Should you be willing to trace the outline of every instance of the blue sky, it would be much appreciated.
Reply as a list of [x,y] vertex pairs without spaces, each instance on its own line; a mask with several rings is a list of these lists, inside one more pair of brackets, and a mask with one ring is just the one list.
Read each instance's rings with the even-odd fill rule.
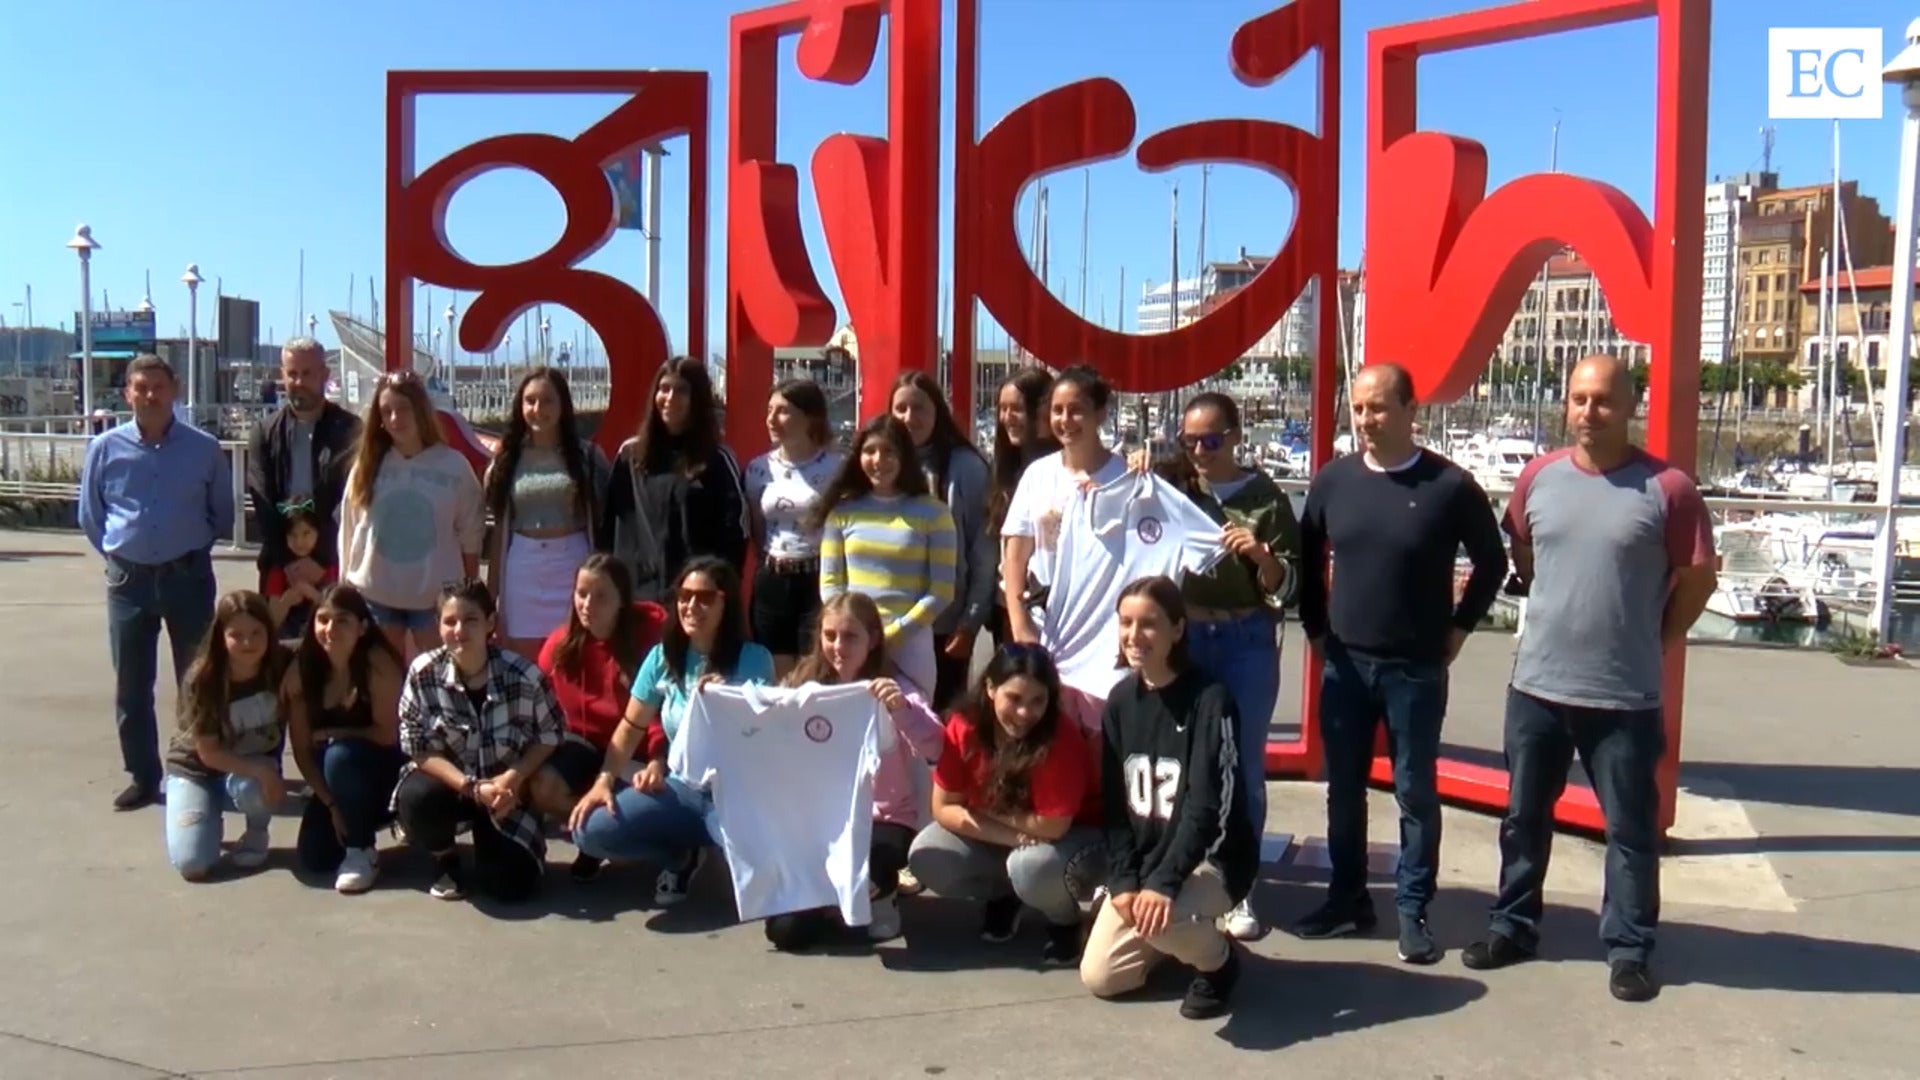
[[[392,68],[696,68],[713,72],[713,205],[722,206],[727,19],[745,0],[568,0],[536,6],[499,0],[262,4],[223,0],[184,7],[158,0],[122,0],[112,5],[15,4],[4,21],[7,63],[0,71],[0,126],[8,140],[0,171],[0,316],[17,325],[30,284],[38,323],[68,322],[79,298],[77,267],[63,244],[83,220],[106,246],[94,259],[94,288],[120,309],[138,303],[149,270],[163,335],[184,330],[188,311],[180,274],[189,261],[229,293],[261,300],[263,328],[282,338],[301,320],[298,266],[304,249],[304,308],[323,314],[330,307],[367,311],[367,278],[383,274],[383,73]],[[1032,95],[1079,78],[1109,74],[1133,93],[1141,136],[1189,120],[1245,114],[1311,125],[1311,65],[1264,90],[1241,87],[1225,64],[1233,28],[1271,5],[1250,0],[982,0],[982,129]],[[1478,139],[1489,147],[1493,184],[1547,167],[1551,129],[1558,116],[1560,169],[1613,183],[1644,203],[1649,194],[1654,30],[1651,22],[1425,60],[1421,125]],[[1724,0],[1715,6],[1708,173],[1758,168],[1766,113],[1766,28],[1814,23],[1885,27],[1887,56],[1897,50],[1912,4],[1851,0],[1808,19],[1795,0]],[[1123,159],[1092,169],[1086,312],[1114,325],[1124,272],[1129,323],[1142,281],[1167,279],[1169,190],[1179,182],[1183,274],[1198,255],[1199,168],[1149,176]],[[509,261],[547,247],[562,225],[559,199],[538,179],[499,171],[471,182],[453,202],[448,228],[457,249],[479,262]],[[1362,241],[1365,30],[1482,6],[1471,0],[1347,0],[1344,39],[1342,265],[1357,263]],[[419,110],[419,165],[476,138],[520,130],[570,135],[605,113],[609,98],[428,99]],[[1270,251],[1285,237],[1293,207],[1284,185],[1219,166],[1209,187],[1207,256]],[[884,133],[883,78],[852,88],[810,85],[784,66],[781,158],[803,165],[820,138],[837,130]],[[1889,91],[1885,120],[1843,123],[1843,172],[1890,210],[1896,179],[1898,99]],[[1080,304],[1081,177],[1077,171],[1052,180],[1052,277],[1069,305]],[[1819,182],[1829,175],[1830,125],[1817,121],[1779,121],[1773,164],[1787,183]],[[676,344],[685,341],[681,158],[667,166],[663,309]],[[636,234],[623,232],[589,264],[639,284],[644,250]],[[710,277],[710,338],[719,348],[724,245],[716,244]],[[832,292],[832,275],[807,189],[805,222],[816,268]],[[584,332],[570,313],[549,309],[558,340]],[[435,289],[431,325],[439,325],[448,295]]]

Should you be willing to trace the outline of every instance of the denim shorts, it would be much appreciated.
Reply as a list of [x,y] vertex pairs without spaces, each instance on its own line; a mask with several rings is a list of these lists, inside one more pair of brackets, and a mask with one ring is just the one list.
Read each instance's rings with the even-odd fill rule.
[[437,624],[437,610],[433,608],[421,609],[398,609],[367,600],[367,604],[376,625],[383,628],[392,627],[415,633],[433,630]]

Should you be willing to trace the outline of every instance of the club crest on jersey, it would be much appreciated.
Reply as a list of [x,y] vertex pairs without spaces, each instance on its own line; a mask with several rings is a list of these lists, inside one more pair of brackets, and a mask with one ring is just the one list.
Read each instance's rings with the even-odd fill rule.
[[784,496],[776,497],[775,504],[775,510],[782,512],[790,511],[795,509],[796,504],[791,498]]
[[1147,516],[1140,519],[1136,527],[1136,534],[1142,542],[1150,545],[1158,542],[1164,534],[1164,527],[1157,517]]
[[819,715],[809,717],[804,723],[803,729],[806,736],[811,740],[817,743],[825,743],[831,738],[833,731],[832,723],[827,717]]

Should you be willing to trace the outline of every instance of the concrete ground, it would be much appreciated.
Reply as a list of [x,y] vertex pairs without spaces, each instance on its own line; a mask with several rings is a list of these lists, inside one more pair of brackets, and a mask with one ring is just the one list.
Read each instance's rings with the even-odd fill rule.
[[[1463,969],[1457,951],[1481,931],[1497,864],[1494,821],[1473,811],[1448,810],[1443,888],[1432,918],[1449,956],[1426,970],[1399,965],[1387,937],[1309,944],[1276,932],[1257,944],[1232,1018],[1198,1025],[1178,1018],[1179,978],[1159,980],[1142,1001],[1103,1004],[1084,995],[1073,972],[1036,970],[1037,934],[998,948],[977,943],[973,910],[928,896],[905,902],[905,941],[801,957],[770,954],[757,927],[733,925],[723,873],[703,873],[693,901],[669,913],[651,910],[651,873],[624,867],[583,888],[566,880],[567,846],[555,844],[549,891],[524,911],[429,900],[424,866],[390,847],[377,891],[349,899],[289,872],[297,806],[277,821],[269,867],[188,886],[166,866],[160,809],[114,815],[107,806],[119,787],[98,563],[73,535],[0,532],[0,656],[6,659],[0,849],[0,1078],[250,1077],[264,1078],[615,1075],[802,1077],[1358,1076],[1391,1077],[1913,1077],[1920,1045],[1920,671],[1846,668],[1829,655],[1696,647],[1690,665],[1683,796],[1657,963],[1668,989],[1656,1003],[1630,1007],[1610,1000],[1596,930],[1600,853],[1591,841],[1559,840],[1543,962],[1484,976]],[[1313,905],[1318,884],[1323,791],[1308,783],[1272,783],[1272,831],[1295,836],[1258,896],[1263,915],[1284,921]],[[1456,670],[1449,740],[1459,756],[1495,754],[1511,640],[1472,639]],[[1390,910],[1392,799],[1376,793],[1372,810],[1381,909]],[[1298,642],[1290,642],[1283,726],[1296,719]],[[250,583],[249,558],[222,557],[223,583]]]

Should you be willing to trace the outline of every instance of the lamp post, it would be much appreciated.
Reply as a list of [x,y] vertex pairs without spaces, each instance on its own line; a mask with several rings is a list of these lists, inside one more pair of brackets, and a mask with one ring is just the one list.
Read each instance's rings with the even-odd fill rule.
[[197,289],[203,280],[195,264],[190,263],[180,279],[189,291],[189,345],[187,361],[187,404],[191,413],[198,406],[199,377],[197,323]]
[[[448,346],[447,359],[447,388],[450,399],[454,397],[457,385],[457,377],[455,369],[455,330],[456,310],[453,303],[449,302],[444,314],[447,325],[446,341]],[[458,410],[457,399],[453,407]]]
[[543,315],[539,325],[540,339],[540,364],[545,365],[549,364],[549,356],[551,324],[549,319]]
[[1920,18],[1908,25],[1905,48],[1883,69],[1883,81],[1901,86],[1904,110],[1892,279],[1892,304],[1883,416],[1881,475],[1877,490],[1884,514],[1875,547],[1875,576],[1874,629],[1879,643],[1888,642],[1892,616],[1893,583],[1897,566],[1897,532],[1901,474],[1905,453],[1908,376],[1913,335],[1913,285],[1915,262],[1916,201],[1920,199],[1920,64]]
[[90,273],[91,254],[102,247],[92,236],[90,225],[79,224],[74,235],[64,246],[76,251],[79,259],[82,294],[81,350],[82,356],[81,402],[78,412],[84,416],[90,416],[94,406],[93,340]]

